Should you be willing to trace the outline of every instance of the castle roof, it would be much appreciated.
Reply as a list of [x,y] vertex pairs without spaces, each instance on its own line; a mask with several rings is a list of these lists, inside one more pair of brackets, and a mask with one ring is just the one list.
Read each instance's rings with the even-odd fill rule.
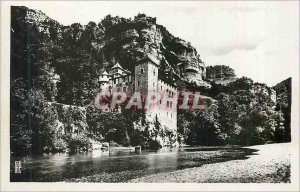
[[138,63],[139,63],[146,60],[150,61],[157,66],[161,65],[160,64],[160,61],[151,55],[149,54],[148,53],[145,57],[138,61]]
[[102,76],[107,75],[108,75],[107,71],[103,71],[105,72],[101,73]]
[[99,82],[108,82],[109,81],[108,77],[108,73],[105,71],[102,73],[101,74],[99,77]]
[[160,63],[160,61],[151,55],[147,54],[146,58],[148,59],[153,63],[157,65],[161,64]]
[[123,69],[118,62],[110,69],[113,69],[118,68]]

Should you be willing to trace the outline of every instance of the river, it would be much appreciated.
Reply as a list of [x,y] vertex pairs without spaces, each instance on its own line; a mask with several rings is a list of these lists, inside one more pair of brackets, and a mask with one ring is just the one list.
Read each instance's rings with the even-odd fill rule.
[[[144,150],[136,152],[134,151],[103,151],[99,150],[90,152],[85,152],[73,154],[62,153],[50,154],[45,154],[37,156],[15,157],[11,157],[10,178],[12,182],[55,182],[59,181],[72,182],[125,182],[132,179],[147,175],[164,172],[169,172],[192,167],[198,167],[204,164],[227,161],[237,159],[246,159],[256,151],[252,149],[229,147],[183,147],[181,148],[163,148],[156,151],[148,151]],[[14,161],[22,161],[21,173],[15,173]]]

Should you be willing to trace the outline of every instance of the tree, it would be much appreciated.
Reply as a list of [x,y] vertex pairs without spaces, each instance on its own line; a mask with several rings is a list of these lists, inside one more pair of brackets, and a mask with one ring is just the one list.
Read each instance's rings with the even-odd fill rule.
[[27,97],[26,82],[25,82],[21,79],[15,79],[11,81],[10,104],[10,144],[11,153],[17,155],[24,154],[28,153],[32,145],[31,143],[31,139],[32,131],[28,129],[27,128],[27,121],[26,116],[27,110],[26,101]]
[[155,116],[154,125],[153,135],[155,139],[156,141],[157,139],[157,138],[160,132],[161,128],[161,124],[158,119],[157,115]]
[[240,105],[235,99],[237,98],[234,96],[223,93],[220,93],[217,98],[218,100],[218,110],[219,116],[220,130],[223,135],[224,139],[225,138],[224,142],[227,144],[233,143],[237,143],[234,141],[235,137],[235,130],[233,129],[237,128],[237,120],[240,113],[241,112],[239,106]]

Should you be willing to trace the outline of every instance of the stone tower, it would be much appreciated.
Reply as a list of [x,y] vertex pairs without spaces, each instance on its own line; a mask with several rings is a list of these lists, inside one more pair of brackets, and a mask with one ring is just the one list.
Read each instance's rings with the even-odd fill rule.
[[99,80],[98,80],[100,87],[100,91],[108,91],[109,89],[109,81],[108,74],[105,70],[99,77]]
[[139,61],[135,67],[135,91],[140,93],[143,99],[144,102],[148,93],[149,92],[157,92],[158,76],[158,71],[159,61],[153,58],[147,57],[142,60]]
[[98,81],[100,89],[100,94],[98,94],[95,100],[95,104],[99,110],[101,110],[106,112],[110,111],[108,103],[102,103],[105,101],[101,98],[104,96],[104,97],[108,94],[110,93],[110,87],[108,74],[105,70],[99,77]]

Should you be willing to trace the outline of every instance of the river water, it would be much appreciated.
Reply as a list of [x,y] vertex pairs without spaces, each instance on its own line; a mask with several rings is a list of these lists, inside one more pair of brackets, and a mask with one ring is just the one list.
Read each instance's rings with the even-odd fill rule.
[[[129,180],[143,176],[157,173],[174,171],[187,168],[196,167],[206,164],[227,161],[237,159],[245,159],[252,155],[255,150],[243,148],[233,148],[227,147],[223,148],[209,147],[184,147],[182,148],[165,148],[155,151],[103,151],[99,150],[91,152],[87,152],[72,154],[63,153],[49,154],[45,154],[37,156],[17,157],[11,157],[10,178],[12,182],[52,182],[56,181],[77,182],[125,182]],[[22,161],[21,173],[15,173],[15,161]]]

